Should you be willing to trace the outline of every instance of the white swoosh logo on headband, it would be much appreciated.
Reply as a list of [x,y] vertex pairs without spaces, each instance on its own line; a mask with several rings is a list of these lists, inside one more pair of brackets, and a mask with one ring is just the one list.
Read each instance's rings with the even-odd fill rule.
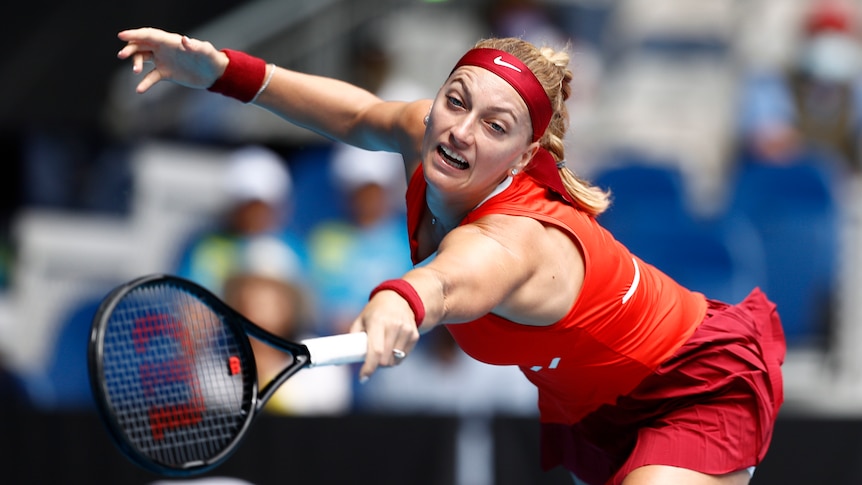
[[494,58],[493,62],[498,65],[509,68],[518,72],[523,72],[519,68],[507,62],[502,60],[502,56],[497,56],[499,57]]

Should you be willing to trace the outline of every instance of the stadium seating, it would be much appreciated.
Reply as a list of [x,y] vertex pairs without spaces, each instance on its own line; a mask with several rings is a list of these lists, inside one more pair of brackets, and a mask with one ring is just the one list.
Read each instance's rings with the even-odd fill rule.
[[762,241],[767,274],[764,289],[779,308],[789,345],[819,344],[828,337],[829,323],[837,285],[837,257],[840,246],[840,206],[836,189],[835,173],[828,164],[812,162],[787,165],[748,164],[741,167],[731,185],[732,193],[726,217],[730,220],[737,218],[750,220]]

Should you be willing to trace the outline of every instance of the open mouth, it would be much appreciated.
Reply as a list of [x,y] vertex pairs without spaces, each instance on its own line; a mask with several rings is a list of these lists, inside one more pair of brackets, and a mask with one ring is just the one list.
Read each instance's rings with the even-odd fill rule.
[[461,170],[465,170],[469,168],[469,164],[465,161],[458,155],[450,151],[446,147],[442,146],[438,146],[438,152],[441,156],[444,161],[449,165],[457,169]]

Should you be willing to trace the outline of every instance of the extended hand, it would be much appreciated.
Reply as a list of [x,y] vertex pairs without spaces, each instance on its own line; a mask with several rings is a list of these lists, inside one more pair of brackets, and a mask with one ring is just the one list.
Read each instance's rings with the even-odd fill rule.
[[360,380],[363,381],[371,376],[379,366],[387,367],[397,365],[413,350],[419,338],[413,312],[402,297],[391,291],[383,291],[374,295],[351,326],[351,332],[367,331],[368,345],[365,361],[360,371]]
[[209,42],[199,40],[153,28],[142,28],[122,31],[118,34],[118,38],[127,43],[118,53],[118,59],[132,58],[134,72],[139,74],[143,72],[143,64],[149,62],[155,65],[153,69],[145,75],[136,88],[137,93],[144,93],[157,83],[164,80],[192,88],[208,88],[223,74],[228,62],[227,56],[218,50]]

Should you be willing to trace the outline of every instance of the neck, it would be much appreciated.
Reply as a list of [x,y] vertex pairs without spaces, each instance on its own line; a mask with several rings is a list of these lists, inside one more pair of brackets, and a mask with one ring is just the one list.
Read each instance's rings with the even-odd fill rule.
[[[432,209],[429,203],[428,208],[431,224],[435,232],[444,234],[455,228],[458,224],[461,218],[442,215],[438,216],[436,211]],[[445,215],[445,211],[440,213]]]
[[472,210],[483,203],[489,198],[495,195],[510,185],[512,177],[506,176],[500,184],[489,194],[481,200],[466,200],[446,198],[434,191],[429,184],[426,189],[426,204],[431,217],[431,222],[433,226],[437,226],[438,231],[443,230],[444,233],[455,228],[466,215]]
[[444,200],[438,196],[435,196],[430,190],[426,192],[426,203],[429,213],[432,225],[436,232],[448,233],[449,231],[457,226],[469,210],[465,210],[457,209],[462,205]]

